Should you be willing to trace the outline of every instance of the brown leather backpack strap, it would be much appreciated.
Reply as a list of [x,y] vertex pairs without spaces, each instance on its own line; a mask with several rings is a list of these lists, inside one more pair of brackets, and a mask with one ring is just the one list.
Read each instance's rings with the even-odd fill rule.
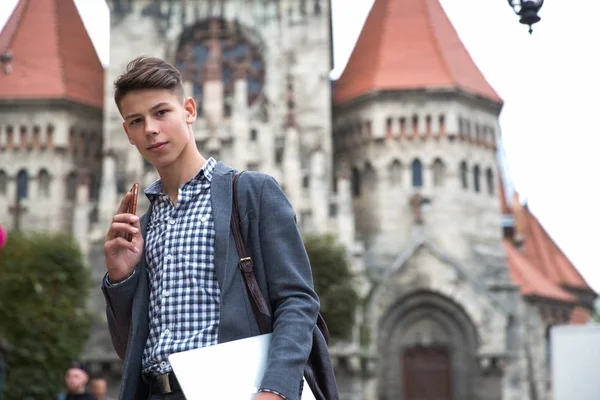
[[241,223],[238,206],[237,195],[237,182],[240,176],[244,172],[239,172],[233,175],[232,194],[232,204],[231,227],[239,257],[238,266],[242,273],[251,302],[253,312],[261,334],[269,333],[272,330],[267,322],[271,315],[266,302],[261,292],[254,273],[253,262],[248,250],[247,245],[242,235],[240,224]]

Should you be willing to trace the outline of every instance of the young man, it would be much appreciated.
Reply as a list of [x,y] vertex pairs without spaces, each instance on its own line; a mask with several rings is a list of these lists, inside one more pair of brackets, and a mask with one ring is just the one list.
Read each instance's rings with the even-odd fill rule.
[[[192,98],[184,97],[180,73],[162,59],[144,57],[133,60],[115,84],[115,101],[124,120],[123,127],[131,144],[157,169],[160,179],[143,191],[152,204],[141,219],[126,212],[131,193],[123,198],[105,239],[106,274],[102,287],[106,300],[108,321],[114,347],[125,363],[120,399],[183,399],[167,358],[172,353],[258,335],[259,331],[241,272],[238,268],[239,258],[230,228],[233,169],[212,159],[205,160],[197,148],[191,126],[196,118],[196,104]],[[309,261],[296,225],[294,211],[280,187],[272,177],[255,172],[246,172],[239,178],[237,190],[242,232],[253,258],[256,278],[271,310],[273,333],[266,371],[256,400],[298,399],[304,368],[311,349],[313,332],[319,308],[318,297],[314,291]],[[130,242],[124,238],[128,233],[133,236]]]
[[89,376],[85,367],[82,363],[76,362],[67,370],[65,377],[65,382],[67,390],[66,393],[61,393],[57,396],[57,400],[97,400],[93,395],[86,391],[86,386],[89,380]]
[[95,396],[96,400],[114,400],[107,395],[107,381],[103,378],[93,378],[90,383],[90,392]]

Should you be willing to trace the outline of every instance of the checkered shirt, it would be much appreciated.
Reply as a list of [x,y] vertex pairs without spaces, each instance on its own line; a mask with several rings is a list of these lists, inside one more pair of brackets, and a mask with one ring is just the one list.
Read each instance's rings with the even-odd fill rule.
[[214,247],[215,233],[211,205],[210,190],[212,175],[217,162],[211,157],[196,176],[178,189],[178,202],[175,206],[162,190],[162,183],[159,179],[144,191],[152,205],[152,216],[147,228],[146,245],[146,259],[150,285],[149,314],[149,334],[142,357],[143,375],[170,373],[171,367],[167,358],[170,354],[216,344],[218,340],[220,290],[214,269]]

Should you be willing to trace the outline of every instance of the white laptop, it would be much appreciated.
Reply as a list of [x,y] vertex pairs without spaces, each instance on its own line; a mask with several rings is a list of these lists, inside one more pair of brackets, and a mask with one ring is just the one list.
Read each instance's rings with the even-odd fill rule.
[[[169,360],[178,381],[187,400],[202,400],[214,398],[225,400],[250,400],[258,393],[265,370],[271,338],[271,334],[267,334],[173,354],[169,356]],[[306,382],[305,381],[302,400],[315,400]]]

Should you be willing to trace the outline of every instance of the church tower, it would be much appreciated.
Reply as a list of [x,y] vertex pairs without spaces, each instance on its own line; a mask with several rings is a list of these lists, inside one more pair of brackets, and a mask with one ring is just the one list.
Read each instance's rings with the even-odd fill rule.
[[[462,44],[438,0],[376,0],[343,74],[334,86],[334,162],[336,173],[351,175],[356,235],[365,245],[365,263],[371,286],[365,313],[370,353],[377,362],[365,390],[366,399],[412,399],[424,394],[417,381],[424,377],[433,397],[464,399],[523,399],[523,383],[507,378],[521,374],[521,364],[510,357],[519,344],[518,329],[511,325],[519,293],[510,280],[503,244],[496,149],[502,100],[485,79]],[[435,365],[435,375],[423,370]]]
[[330,24],[330,4],[328,0],[282,0],[252,1],[230,0],[193,2],[175,1],[114,0],[108,2],[111,9],[111,42],[110,65],[105,82],[105,169],[116,173],[105,174],[102,197],[107,199],[105,214],[111,215],[116,200],[137,180],[148,186],[157,177],[128,142],[121,126],[122,119],[112,99],[113,83],[131,59],[141,55],[159,56],[172,63],[182,72],[186,94],[193,97],[198,105],[198,119],[193,128],[197,144],[203,155],[212,156],[238,169],[257,170],[273,175],[284,188],[296,210],[301,228],[305,231],[323,232],[329,229],[329,192],[332,180],[331,97],[328,74],[332,67]]
[[87,254],[89,226],[94,217],[101,173],[103,82],[104,71],[73,0],[20,0],[0,35],[0,223],[11,229],[36,230],[68,233],[76,238],[84,254]]

